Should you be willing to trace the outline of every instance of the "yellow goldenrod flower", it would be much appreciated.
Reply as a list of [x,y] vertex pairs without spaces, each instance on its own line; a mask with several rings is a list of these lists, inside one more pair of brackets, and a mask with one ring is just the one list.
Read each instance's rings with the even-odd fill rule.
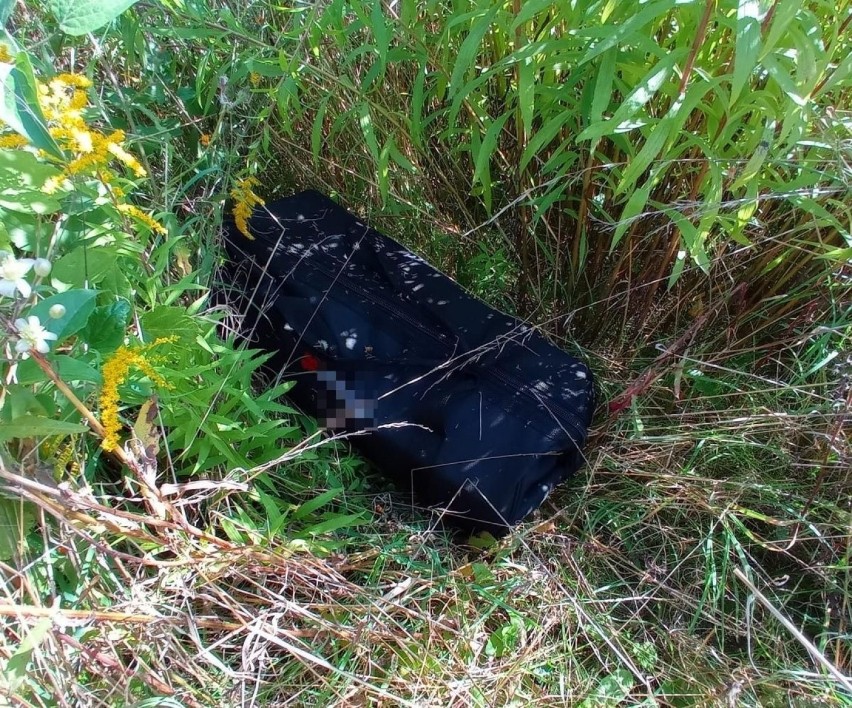
[[119,417],[119,404],[120,400],[118,388],[127,378],[131,369],[137,369],[147,376],[154,384],[163,388],[169,387],[164,378],[154,370],[153,363],[158,359],[147,354],[151,349],[167,342],[174,341],[174,337],[158,339],[146,346],[134,348],[123,345],[106,360],[102,368],[103,386],[100,398],[101,421],[104,428],[104,438],[101,445],[104,450],[111,451],[119,446],[119,435],[122,426]]
[[88,99],[83,89],[91,85],[86,78],[74,75],[66,74],[55,78],[46,83],[39,83],[38,87],[39,95],[39,101],[41,108],[52,127],[86,129],[85,123],[82,116],[82,109],[88,105]]
[[[65,148],[76,152],[80,155],[67,164],[66,169],[67,174],[98,173],[102,181],[110,181],[111,174],[107,168],[110,161],[110,156],[115,157],[133,171],[137,177],[144,177],[147,173],[138,160],[127,152],[120,144],[124,139],[124,132],[119,130],[107,136],[95,131],[87,131],[86,142],[90,141],[90,151],[82,152],[78,149],[83,146],[83,138],[75,131],[71,131],[71,140],[66,139],[61,145]],[[65,131],[55,131],[54,138],[65,138]]]
[[259,186],[259,181],[254,177],[249,177],[239,181],[230,193],[235,202],[233,209],[233,214],[237,228],[243,235],[252,240],[254,238],[251,234],[248,227],[248,221],[251,216],[255,206],[265,204],[265,201],[253,192],[253,187]]
[[211,140],[211,136],[210,135],[205,133],[201,135],[200,140],[201,146],[205,147],[209,146]]
[[83,89],[89,88],[92,86],[92,82],[86,77],[79,74],[61,73],[52,80],[56,82],[61,82],[64,86]]
[[84,90],[75,90],[68,104],[69,111],[80,111],[88,105],[88,96]]
[[261,75],[256,72],[251,72],[249,76],[250,82],[253,86],[257,87],[261,81]]
[[15,134],[9,134],[7,135],[0,136],[0,149],[18,149],[27,146],[29,143],[27,139],[21,135]]
[[14,63],[14,56],[10,53],[8,45],[0,43],[0,62],[7,63]]
[[[124,139],[124,133],[121,131],[117,131],[108,138],[107,147],[108,151],[133,171],[136,176],[141,178],[147,175],[146,171],[135,157],[123,149],[120,144]],[[121,138],[114,139],[118,134]]]
[[151,216],[132,204],[119,204],[117,208],[122,213],[136,218],[150,228],[154,232],[164,235],[168,234],[166,228]]
[[54,478],[58,480],[68,474],[75,475],[79,473],[79,463],[74,459],[75,451],[75,447],[72,440],[68,440],[58,449],[54,462]]
[[85,153],[93,152],[94,147],[92,135],[88,130],[75,129],[71,131],[77,146],[77,151]]
[[[76,74],[60,74],[46,83],[39,83],[39,103],[47,119],[49,132],[60,147],[72,155],[65,169],[66,175],[85,174],[96,177],[103,182],[109,182],[113,174],[109,167],[113,158],[122,163],[138,177],[146,177],[146,172],[138,160],[122,146],[126,136],[123,131],[117,130],[108,135],[88,127],[82,113],[89,104],[85,89],[91,87],[91,82],[87,77]],[[49,186],[55,190],[62,183],[55,180]]]

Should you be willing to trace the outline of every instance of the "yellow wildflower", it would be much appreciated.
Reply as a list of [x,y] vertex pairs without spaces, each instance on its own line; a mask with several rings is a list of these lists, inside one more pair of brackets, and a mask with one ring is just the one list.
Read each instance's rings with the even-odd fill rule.
[[[105,168],[110,160],[110,155],[118,159],[133,171],[137,177],[144,177],[147,173],[138,161],[123,148],[120,143],[125,139],[124,131],[118,130],[107,136],[95,131],[84,131],[88,134],[85,139],[76,131],[69,131],[62,130],[53,132],[55,138],[64,139],[64,144],[59,143],[64,147],[80,154],[68,164],[66,169],[69,174],[78,174],[86,172],[96,172]],[[80,147],[90,147],[90,150],[81,150]],[[65,136],[70,135],[70,140]]]
[[259,186],[259,181],[254,177],[250,177],[240,180],[230,193],[235,202],[233,209],[233,214],[237,228],[243,235],[252,240],[254,238],[251,234],[248,227],[248,221],[251,216],[255,206],[265,204],[265,201],[253,192],[253,187]]
[[256,72],[251,72],[249,76],[250,82],[253,86],[257,87],[261,81],[261,75]]
[[10,53],[8,45],[0,43],[0,62],[9,63],[14,63],[14,58]]
[[29,143],[27,139],[21,135],[15,134],[8,134],[6,135],[0,136],[0,149],[16,149],[27,146]]
[[[107,147],[108,151],[133,171],[137,177],[145,177],[147,173],[138,160],[125,150],[120,144],[124,139],[124,135],[123,131],[117,131],[108,138]],[[117,139],[116,140],[116,136],[121,136]]]
[[150,228],[154,232],[164,235],[168,234],[166,228],[151,216],[132,204],[119,204],[117,208],[122,213],[133,217],[140,221]]
[[73,138],[77,146],[77,152],[88,153],[94,151],[94,143],[92,134],[87,130],[73,129],[72,134]]
[[75,90],[68,104],[69,111],[80,111],[88,105],[88,96],[84,90]]
[[57,451],[54,461],[54,479],[59,480],[69,474],[73,476],[79,474],[80,468],[79,462],[74,459],[75,455],[75,446],[73,440],[66,441]]
[[41,108],[52,127],[58,127],[68,130],[74,128],[85,130],[86,126],[82,116],[82,111],[88,104],[88,99],[84,90],[91,84],[85,77],[69,74],[63,74],[45,83],[39,83],[39,101]]
[[201,146],[205,147],[209,146],[211,140],[211,136],[210,135],[205,133],[201,135],[200,140]]
[[85,89],[91,87],[91,81],[85,76],[67,73],[58,75],[46,83],[39,83],[39,103],[48,121],[48,131],[62,149],[71,153],[72,157],[66,167],[66,173],[70,175],[84,173],[96,176],[103,181],[110,181],[109,163],[115,158],[127,167],[139,178],[146,176],[146,172],[138,160],[123,147],[125,136],[123,131],[117,130],[108,135],[90,128],[83,117],[83,112],[89,103]]
[[63,73],[53,78],[53,82],[59,82],[65,86],[83,89],[89,88],[92,86],[92,82],[85,76],[79,74]]
[[158,339],[146,346],[134,348],[123,345],[105,361],[102,370],[103,386],[100,398],[101,421],[104,428],[104,438],[101,445],[104,450],[111,451],[118,447],[121,424],[119,417],[119,387],[127,378],[131,369],[137,369],[147,376],[154,384],[163,388],[168,388],[168,384],[163,377],[154,370],[152,362],[157,359],[148,355],[149,349],[174,340],[174,337]]

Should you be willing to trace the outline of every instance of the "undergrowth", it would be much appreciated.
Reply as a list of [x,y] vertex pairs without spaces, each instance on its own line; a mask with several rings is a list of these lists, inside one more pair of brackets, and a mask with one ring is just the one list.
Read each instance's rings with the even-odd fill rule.
[[[0,3],[3,35],[0,173],[0,479],[1,687],[11,705],[61,706],[376,705],[397,706],[842,705],[852,701],[849,406],[852,402],[850,186],[851,9],[824,2],[591,3],[343,0],[282,5],[205,0],[124,2]],[[424,255],[492,305],[527,318],[560,344],[587,357],[601,380],[601,399],[584,470],[509,538],[452,542],[348,449],[286,403],[286,387],[262,378],[263,355],[237,346],[241,314],[209,298],[219,262],[218,233],[226,201],[274,197],[302,187],[320,188]]]

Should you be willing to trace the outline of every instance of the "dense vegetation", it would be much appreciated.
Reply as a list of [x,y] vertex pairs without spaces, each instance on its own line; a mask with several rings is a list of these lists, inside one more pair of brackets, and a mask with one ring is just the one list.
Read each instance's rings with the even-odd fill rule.
[[[40,3],[2,1],[0,51],[0,578],[0,692],[15,705],[215,706],[220,705],[840,705],[852,700],[849,410],[852,403],[852,208],[852,8],[818,0],[555,2],[548,0],[336,0],[285,3],[214,0],[56,0]],[[212,300],[222,214],[309,185],[324,190],[430,259],[479,296],[534,323],[555,341],[588,357],[600,377],[602,399],[584,471],[509,539],[453,544],[383,484],[341,441],[324,438],[313,420],[288,407],[283,388],[258,377],[264,357],[235,345],[239,314]]]

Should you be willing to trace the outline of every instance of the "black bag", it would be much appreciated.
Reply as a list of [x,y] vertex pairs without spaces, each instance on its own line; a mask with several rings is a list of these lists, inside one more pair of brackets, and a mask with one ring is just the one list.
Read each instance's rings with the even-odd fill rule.
[[229,222],[226,246],[230,261],[225,267],[240,298],[235,303],[246,316],[243,330],[254,346],[276,353],[272,361],[283,378],[296,382],[289,395],[305,411],[318,417],[322,425],[336,431],[366,431],[350,440],[379,469],[411,489],[419,503],[440,508],[443,518],[454,526],[502,534],[537,508],[554,487],[583,465],[582,449],[593,412],[593,376],[585,364],[555,347],[535,330],[468,295],[460,286],[395,241],[370,228],[323,195],[308,190],[256,209],[249,223],[250,241]]

